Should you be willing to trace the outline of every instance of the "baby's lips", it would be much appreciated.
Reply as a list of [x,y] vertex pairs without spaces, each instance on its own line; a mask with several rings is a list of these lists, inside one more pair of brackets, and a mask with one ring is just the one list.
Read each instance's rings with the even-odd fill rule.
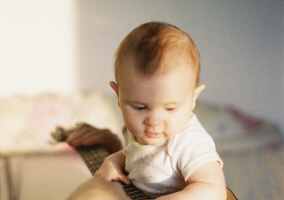
[[145,135],[150,138],[156,138],[160,137],[161,134],[160,133],[150,132],[145,132]]

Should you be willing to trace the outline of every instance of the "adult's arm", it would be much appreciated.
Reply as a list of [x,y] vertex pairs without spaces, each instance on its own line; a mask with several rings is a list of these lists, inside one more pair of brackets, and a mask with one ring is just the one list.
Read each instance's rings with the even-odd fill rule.
[[120,183],[116,182],[111,182],[104,180],[104,179],[97,176],[94,176],[82,184],[77,187],[73,193],[69,196],[67,200],[119,200],[131,200],[125,193]]

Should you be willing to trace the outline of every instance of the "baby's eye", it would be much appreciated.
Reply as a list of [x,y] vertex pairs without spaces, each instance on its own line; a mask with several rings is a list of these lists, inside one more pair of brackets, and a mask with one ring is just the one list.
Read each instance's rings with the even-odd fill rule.
[[176,107],[167,107],[166,110],[168,111],[172,111],[176,110]]
[[138,106],[136,107],[135,108],[135,109],[140,110],[145,110],[146,108],[146,106]]

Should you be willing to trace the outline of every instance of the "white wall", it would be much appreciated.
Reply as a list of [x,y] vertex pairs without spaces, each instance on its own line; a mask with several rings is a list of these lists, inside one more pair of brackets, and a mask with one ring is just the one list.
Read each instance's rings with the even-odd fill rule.
[[111,93],[107,82],[113,79],[112,65],[114,52],[119,43],[128,32],[140,24],[149,21],[156,20],[169,22],[179,27],[188,33],[195,41],[201,53],[202,70],[201,79],[208,87],[201,96],[201,100],[223,105],[232,104],[249,113],[270,119],[283,125],[284,116],[283,111],[284,94],[283,90],[283,3],[279,0],[226,1],[222,0],[181,0],[177,1],[167,0],[120,0],[86,0],[82,1],[66,0],[55,1],[17,0],[0,0],[0,56],[0,95],[19,93],[29,93],[34,94],[47,91],[64,92],[97,90]]
[[75,24],[75,17],[74,2],[71,0],[50,0],[46,1],[28,0],[0,0],[0,91],[0,95],[5,95],[18,93],[33,94],[50,91],[63,92],[69,92],[75,89],[77,84],[75,73]]

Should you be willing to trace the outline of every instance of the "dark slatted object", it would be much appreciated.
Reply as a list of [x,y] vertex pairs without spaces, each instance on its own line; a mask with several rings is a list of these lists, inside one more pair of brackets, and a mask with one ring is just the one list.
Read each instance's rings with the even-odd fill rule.
[[[99,145],[93,145],[95,146],[91,146],[87,147],[83,146],[76,148],[80,155],[90,171],[93,176],[95,172],[96,172],[103,162],[105,158],[109,155],[107,151]],[[132,184],[127,185],[122,183],[123,188],[125,192],[131,199],[136,200],[140,200],[149,198],[143,193],[143,192],[138,189]]]

